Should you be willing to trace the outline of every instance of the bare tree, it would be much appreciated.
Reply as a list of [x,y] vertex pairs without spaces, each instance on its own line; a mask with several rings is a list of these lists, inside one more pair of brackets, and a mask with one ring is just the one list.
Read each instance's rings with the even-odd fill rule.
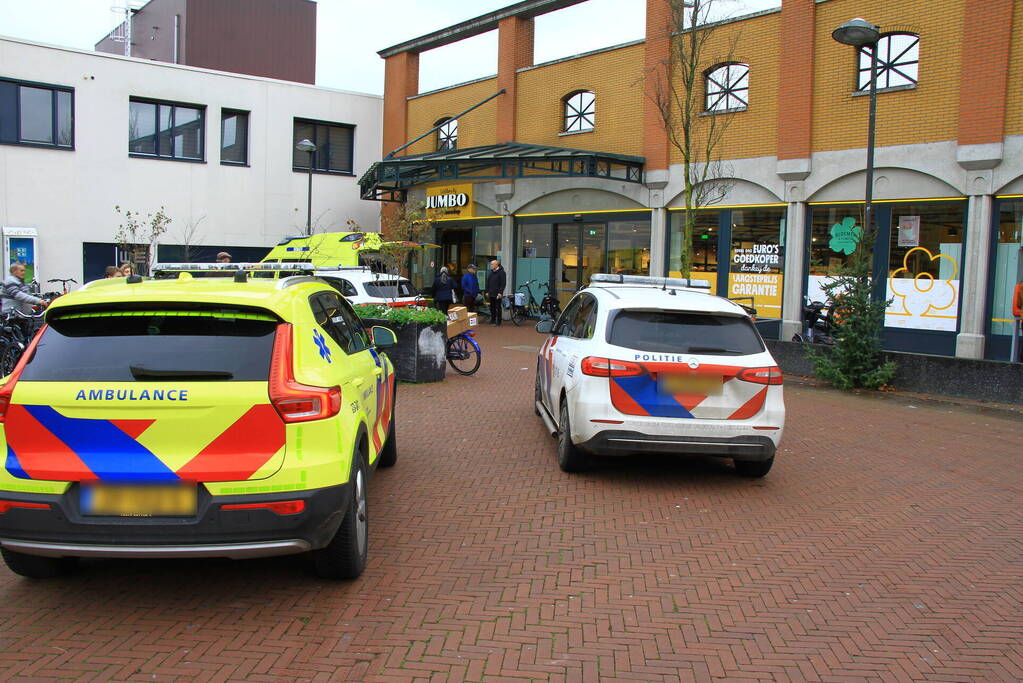
[[205,214],[197,219],[191,218],[188,219],[178,234],[179,241],[183,247],[183,258],[184,262],[189,263],[193,262],[195,247],[199,245],[203,242],[203,236],[199,229],[200,223],[206,218]]
[[670,48],[668,58],[656,67],[658,71],[654,87],[649,95],[656,105],[670,143],[681,155],[683,170],[683,193],[685,208],[680,256],[680,271],[684,277],[689,277],[692,267],[692,246],[697,209],[720,202],[730,190],[730,169],[722,161],[719,147],[731,118],[731,114],[708,112],[705,106],[704,75],[709,67],[733,63],[738,37],[734,35],[723,52],[710,44],[717,26],[710,18],[720,0],[666,0],[671,5],[671,19],[668,27]]
[[127,254],[137,273],[147,276],[156,256],[157,247],[161,236],[166,232],[172,220],[165,214],[162,206],[154,213],[148,213],[144,216],[139,212],[124,210],[118,205],[114,209],[125,220],[118,227],[115,233],[115,239],[121,251]]

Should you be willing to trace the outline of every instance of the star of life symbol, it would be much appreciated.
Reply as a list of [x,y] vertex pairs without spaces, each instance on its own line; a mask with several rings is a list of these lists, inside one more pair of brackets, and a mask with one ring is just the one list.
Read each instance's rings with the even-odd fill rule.
[[329,363],[332,362],[330,349],[326,344],[324,336],[317,330],[313,330],[313,339],[318,348],[320,356]]

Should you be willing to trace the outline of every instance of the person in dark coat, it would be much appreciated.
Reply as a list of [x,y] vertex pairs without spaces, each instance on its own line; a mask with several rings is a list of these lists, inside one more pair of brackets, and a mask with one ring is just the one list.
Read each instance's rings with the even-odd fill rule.
[[487,276],[486,283],[486,290],[490,304],[491,320],[490,324],[500,326],[502,321],[502,300],[507,282],[507,275],[499,260],[495,259],[490,262],[490,271]]
[[468,311],[476,311],[476,299],[480,291],[479,282],[477,275],[477,266],[471,263],[466,266],[466,271],[461,280],[463,303],[466,307]]
[[447,267],[442,267],[433,284],[435,305],[442,313],[447,313],[448,309],[455,300],[455,292],[454,288],[455,284],[454,278],[450,275]]

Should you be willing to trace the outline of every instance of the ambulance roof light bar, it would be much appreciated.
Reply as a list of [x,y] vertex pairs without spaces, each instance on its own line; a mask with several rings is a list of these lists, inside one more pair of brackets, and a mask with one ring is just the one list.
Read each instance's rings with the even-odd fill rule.
[[316,266],[309,262],[300,262],[296,263],[157,263],[151,269],[151,273],[182,272],[233,272],[237,271],[252,272],[273,272],[278,271],[293,272],[297,271],[312,272],[316,270]]
[[710,283],[706,281],[681,278],[646,276],[597,273],[590,276],[590,285],[638,285],[655,286],[662,289],[671,288],[683,288],[705,290],[710,291]]

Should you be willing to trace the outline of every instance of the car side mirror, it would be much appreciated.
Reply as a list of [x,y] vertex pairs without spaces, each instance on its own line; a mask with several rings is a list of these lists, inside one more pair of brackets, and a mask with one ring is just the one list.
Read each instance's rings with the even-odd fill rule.
[[550,319],[546,320],[542,320],[535,325],[536,332],[543,334],[550,334],[554,327],[555,321]]
[[391,330],[385,327],[375,326],[370,329],[373,344],[378,347],[383,348],[394,346],[398,343],[395,333]]

